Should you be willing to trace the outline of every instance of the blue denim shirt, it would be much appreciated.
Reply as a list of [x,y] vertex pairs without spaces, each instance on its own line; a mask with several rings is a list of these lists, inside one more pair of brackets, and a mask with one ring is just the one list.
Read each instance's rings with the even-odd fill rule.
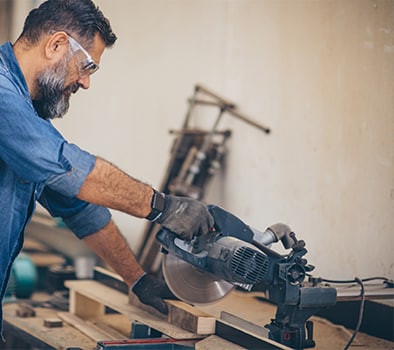
[[[24,229],[31,217],[37,200],[49,211],[52,216],[61,217],[71,230],[80,238],[96,232],[109,222],[111,215],[108,209],[85,202],[76,198],[83,183],[95,164],[95,156],[66,141],[50,122],[39,117],[33,106],[25,79],[14,54],[12,46],[8,41],[0,47],[0,206],[0,300],[2,300],[6,289],[12,263],[22,248]],[[0,307],[0,342],[2,338],[2,311]]]

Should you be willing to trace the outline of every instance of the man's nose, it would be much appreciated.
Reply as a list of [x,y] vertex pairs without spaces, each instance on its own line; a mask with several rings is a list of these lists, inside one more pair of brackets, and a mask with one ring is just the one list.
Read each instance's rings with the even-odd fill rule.
[[78,84],[84,89],[88,89],[90,86],[90,77],[89,75],[85,75],[87,76],[80,77],[78,81]]

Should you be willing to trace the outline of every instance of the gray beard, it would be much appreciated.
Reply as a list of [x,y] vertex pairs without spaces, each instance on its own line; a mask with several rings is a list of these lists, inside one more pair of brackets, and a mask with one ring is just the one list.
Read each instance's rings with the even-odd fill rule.
[[80,85],[77,83],[64,87],[65,80],[68,74],[68,63],[71,57],[67,56],[65,59],[57,63],[53,66],[42,72],[37,75],[36,80],[39,93],[38,92],[39,98],[32,101],[35,109],[40,117],[47,120],[48,119],[61,118],[66,114],[69,108],[69,101],[71,94],[77,92]]

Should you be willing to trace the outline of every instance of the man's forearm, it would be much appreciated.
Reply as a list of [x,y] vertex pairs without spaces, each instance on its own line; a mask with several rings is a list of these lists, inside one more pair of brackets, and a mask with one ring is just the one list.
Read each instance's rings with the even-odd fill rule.
[[138,263],[126,240],[112,221],[112,219],[106,226],[94,234],[87,236],[83,239],[86,244],[101,258],[117,272],[130,287],[144,272],[142,268]]
[[77,197],[88,202],[118,210],[137,217],[145,218],[151,212],[151,201],[153,193],[152,187],[139,181],[134,179],[112,164],[102,159],[97,158],[95,166],[84,182]]

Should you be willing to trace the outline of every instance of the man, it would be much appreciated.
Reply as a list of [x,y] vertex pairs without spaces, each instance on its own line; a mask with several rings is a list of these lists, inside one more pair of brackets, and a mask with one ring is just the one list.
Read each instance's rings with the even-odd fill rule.
[[[4,295],[12,263],[22,248],[24,228],[33,214],[36,199],[54,216],[61,217],[75,235],[86,242],[88,246],[117,271],[143,303],[153,306],[163,313],[168,311],[163,299],[167,290],[165,282],[145,273],[137,262],[126,241],[113,222],[107,207],[156,222],[175,232],[182,239],[191,240],[193,236],[207,233],[214,222],[205,205],[195,200],[158,193],[151,187],[131,177],[110,163],[68,143],[53,126],[50,119],[64,116],[68,109],[70,96],[80,88],[89,89],[90,75],[96,71],[105,48],[112,46],[117,41],[108,21],[91,0],[48,0],[30,12],[26,20],[22,33],[13,46],[9,41],[0,47],[0,188],[1,192],[0,211],[0,299]],[[0,312],[0,325],[3,316]]]

